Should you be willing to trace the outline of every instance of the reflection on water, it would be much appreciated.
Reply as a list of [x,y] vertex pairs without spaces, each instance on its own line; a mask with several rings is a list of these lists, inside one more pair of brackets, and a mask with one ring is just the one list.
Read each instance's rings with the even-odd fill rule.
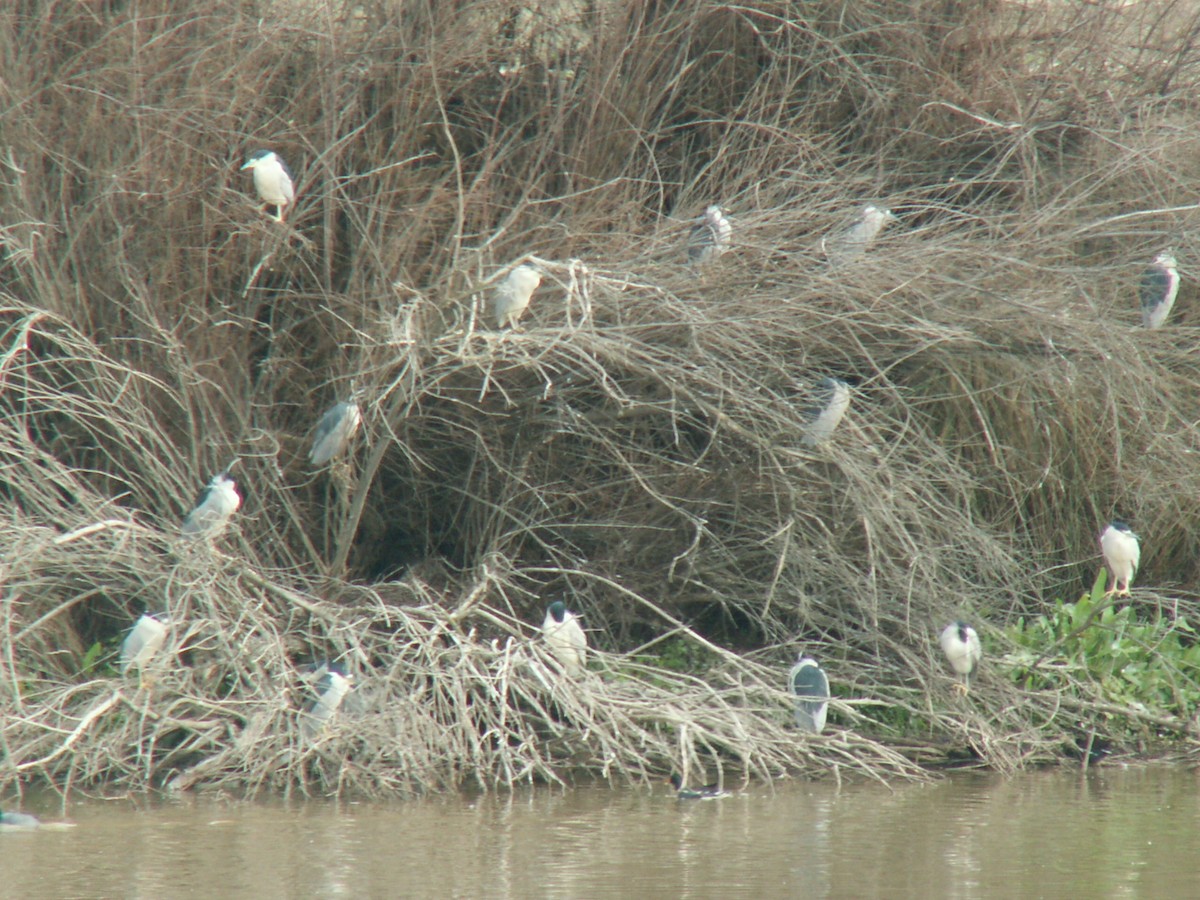
[[[718,802],[678,801],[664,785],[649,793],[611,792],[602,788],[530,792],[511,797],[453,798],[404,803],[224,803],[200,799],[138,807],[128,801],[86,801],[68,807],[72,830],[0,834],[0,876],[4,898],[100,897],[547,897],[646,896],[693,897],[1179,897],[1196,895],[1196,862],[1200,857],[1200,788],[1193,773],[1161,769],[1124,771],[1115,768],[1090,774],[1034,773],[1010,779],[970,774],[931,785],[899,787],[795,783],[759,787]],[[53,822],[52,796],[27,797],[23,808]]]

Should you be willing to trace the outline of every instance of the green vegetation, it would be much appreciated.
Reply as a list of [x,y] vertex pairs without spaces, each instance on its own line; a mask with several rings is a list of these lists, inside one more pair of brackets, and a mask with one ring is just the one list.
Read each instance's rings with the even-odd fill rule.
[[1182,726],[1200,706],[1200,646],[1185,616],[1164,615],[1163,609],[1139,618],[1134,602],[1116,603],[1104,594],[1105,575],[1102,571],[1091,591],[1074,603],[1056,602],[1049,614],[1019,618],[1007,633],[1017,649],[1012,655],[1011,675],[1020,688],[1037,691],[1067,691],[1082,699],[1095,699],[1163,718],[1177,717]]

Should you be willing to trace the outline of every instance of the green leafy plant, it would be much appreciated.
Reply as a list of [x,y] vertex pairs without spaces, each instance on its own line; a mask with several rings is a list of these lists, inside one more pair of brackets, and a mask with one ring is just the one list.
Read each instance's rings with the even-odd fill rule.
[[97,641],[90,646],[84,654],[80,666],[81,673],[93,673],[98,667],[99,661],[107,654],[107,650],[102,642]]
[[1106,701],[1163,716],[1187,716],[1200,702],[1200,687],[1193,675],[1200,665],[1200,646],[1196,643],[1194,631],[1185,617],[1164,618],[1160,613],[1148,621],[1139,620],[1134,602],[1118,607],[1113,597],[1104,593],[1106,573],[1101,571],[1091,590],[1074,603],[1057,601],[1050,613],[1018,620],[1008,633],[1017,648],[1011,677],[1026,688],[1063,690],[1093,697],[1098,694]]

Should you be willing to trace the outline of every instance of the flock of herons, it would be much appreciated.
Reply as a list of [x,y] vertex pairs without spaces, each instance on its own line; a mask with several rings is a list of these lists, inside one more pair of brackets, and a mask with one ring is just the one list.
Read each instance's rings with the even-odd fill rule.
[[[223,530],[241,504],[230,465],[211,480],[180,528],[185,539],[213,538]],[[830,693],[827,675],[813,658],[802,655],[788,675],[788,689],[796,697],[795,716],[798,729],[816,735],[824,730]],[[585,671],[588,641],[577,614],[570,612],[561,600],[549,604],[541,629],[543,639],[566,675],[575,676]],[[278,154],[266,149],[252,152],[241,169],[250,170],[262,210],[281,223],[296,194],[291,172]],[[362,424],[361,410],[353,397],[328,408],[316,426],[309,458],[314,466],[323,466],[343,452]],[[1180,288],[1176,259],[1166,250],[1155,258],[1143,276],[1140,297],[1144,328],[1162,327]],[[517,328],[544,274],[535,263],[517,264],[497,285],[492,296],[492,310],[497,328]],[[896,215],[884,207],[867,203],[855,224],[821,243],[830,264],[842,264],[864,253]],[[709,264],[730,249],[734,227],[721,208],[711,204],[693,223],[687,239],[687,261],[694,271]],[[818,387],[817,402],[804,410],[806,429],[802,439],[811,446],[829,439],[849,407],[851,390],[845,381],[825,377]],[[1101,551],[1113,575],[1113,592],[1126,597],[1140,558],[1138,538],[1123,521],[1115,520],[1100,535]],[[314,738],[337,710],[352,685],[352,677],[335,663],[319,663],[316,699],[309,705],[303,731]],[[169,623],[164,615],[143,614],[123,642],[120,653],[120,671],[144,670],[163,646]],[[952,669],[964,679],[957,687],[966,694],[970,675],[983,657],[979,636],[971,625],[957,620],[941,631],[939,643]],[[681,799],[711,799],[725,794],[715,786],[687,790],[676,774],[671,780]],[[23,814],[5,813],[0,824]]]

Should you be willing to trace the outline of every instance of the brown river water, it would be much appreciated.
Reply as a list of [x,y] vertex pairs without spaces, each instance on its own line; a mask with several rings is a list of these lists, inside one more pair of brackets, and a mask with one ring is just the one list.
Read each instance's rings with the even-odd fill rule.
[[1200,897],[1200,775],[1179,768],[1111,768],[1084,775],[1060,771],[1011,777],[964,774],[930,785],[885,786],[797,782],[757,785],[720,801],[678,801],[666,785],[642,792],[590,787],[562,791],[539,789],[508,796],[456,797],[404,802],[330,802],[73,800],[64,810],[53,794],[26,795],[21,809],[70,828],[0,834],[0,898],[26,898],[589,897],[1174,898]]

